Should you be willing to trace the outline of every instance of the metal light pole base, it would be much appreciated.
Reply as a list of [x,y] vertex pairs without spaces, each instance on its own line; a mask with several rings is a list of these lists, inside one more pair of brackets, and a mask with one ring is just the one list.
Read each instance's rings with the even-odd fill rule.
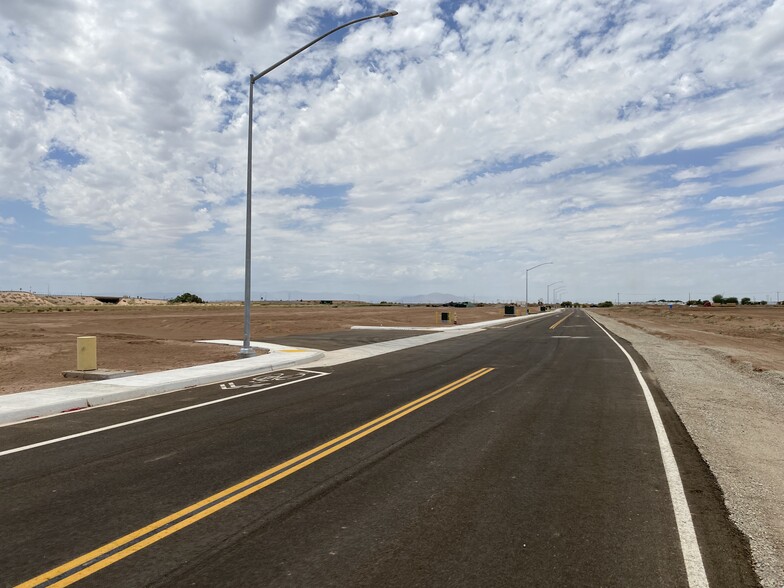
[[254,357],[257,355],[254,349],[250,347],[242,347],[239,352],[238,354],[239,358],[245,358]]

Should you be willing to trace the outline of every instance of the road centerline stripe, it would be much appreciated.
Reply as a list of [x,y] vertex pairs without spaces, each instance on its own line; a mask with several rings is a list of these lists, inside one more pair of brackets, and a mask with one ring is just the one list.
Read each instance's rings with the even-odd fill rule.
[[258,491],[314,463],[401,418],[491,372],[495,368],[482,368],[368,422],[303,453],[163,518],[18,585],[18,588],[46,586],[56,587],[67,586],[96,572]]
[[574,310],[568,314],[549,327],[550,331],[555,329],[560,325],[567,319],[574,314]]

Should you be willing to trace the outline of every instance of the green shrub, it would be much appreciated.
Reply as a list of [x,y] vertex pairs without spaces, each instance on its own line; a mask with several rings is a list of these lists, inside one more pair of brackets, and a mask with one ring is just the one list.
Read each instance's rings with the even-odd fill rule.
[[201,304],[205,302],[197,295],[187,292],[169,300],[169,303],[197,303]]

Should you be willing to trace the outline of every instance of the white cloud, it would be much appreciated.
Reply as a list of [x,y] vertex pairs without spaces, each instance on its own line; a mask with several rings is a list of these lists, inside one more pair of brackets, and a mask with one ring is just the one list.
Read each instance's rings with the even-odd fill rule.
[[[393,6],[401,15],[356,26],[315,46],[256,83],[254,142],[254,274],[267,289],[357,290],[369,293],[481,288],[490,299],[519,292],[518,268],[532,261],[557,256],[559,265],[545,271],[576,275],[574,297],[600,297],[607,286],[582,271],[583,255],[607,268],[603,275],[622,282],[630,259],[643,268],[653,254],[679,258],[685,249],[734,248],[741,239],[764,251],[776,244],[775,230],[761,231],[737,219],[702,215],[751,210],[765,222],[776,216],[784,174],[781,156],[784,4],[759,1],[729,4],[711,1],[612,3],[500,1],[460,4],[403,0]],[[19,254],[7,275],[44,275],[47,262],[67,284],[79,279],[79,262],[103,265],[107,276],[126,266],[128,288],[162,284],[169,290],[241,291],[246,151],[248,74],[265,68],[333,25],[387,7],[344,0],[221,3],[217,1],[32,3],[15,0],[0,5],[0,101],[9,122],[0,127],[0,200],[37,204],[53,226],[81,228],[104,248],[63,266],[45,249]],[[322,207],[316,185],[348,185],[339,207]],[[73,103],[45,98],[50,89],[73,92]],[[76,159],[69,165],[51,155],[53,145]],[[708,277],[715,267],[696,268]]]
[[767,212],[773,209],[771,206],[780,205],[784,206],[784,186],[780,186],[773,189],[766,190],[753,195],[731,196],[720,196],[712,200],[708,203],[707,208],[712,209],[727,209],[731,210],[740,209],[751,209],[757,212]]

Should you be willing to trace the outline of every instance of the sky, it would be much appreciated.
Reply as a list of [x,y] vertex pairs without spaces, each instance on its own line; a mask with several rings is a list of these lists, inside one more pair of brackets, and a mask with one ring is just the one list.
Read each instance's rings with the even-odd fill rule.
[[206,299],[243,299],[249,78],[327,31],[350,20],[394,8],[398,17],[366,21],[333,34],[255,83],[253,121],[252,299],[307,295],[390,300],[437,291],[479,301],[515,301],[528,300],[631,301],[707,298],[717,294],[772,301],[784,297],[784,0],[681,1],[571,0],[393,1],[387,4],[349,0],[176,0],[172,1],[2,0],[0,14],[0,290],[31,290],[39,293],[162,296],[193,292]]

